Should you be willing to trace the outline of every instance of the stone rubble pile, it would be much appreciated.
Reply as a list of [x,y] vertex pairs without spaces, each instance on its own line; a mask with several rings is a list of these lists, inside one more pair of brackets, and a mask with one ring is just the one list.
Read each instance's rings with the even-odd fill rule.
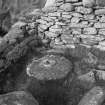
[[82,44],[91,47],[96,47],[102,50],[102,49],[105,50],[105,29],[105,8],[103,7],[94,6],[92,7],[84,4],[84,2],[78,2],[78,0],[56,0],[56,2],[54,5],[54,6],[47,8],[43,8],[43,15],[41,15],[41,18],[36,20],[36,21],[39,25],[38,26],[38,32],[41,37],[42,38],[47,40],[48,39],[52,40],[50,46],[54,48],[58,48],[62,46],[69,47],[75,46],[75,44]]

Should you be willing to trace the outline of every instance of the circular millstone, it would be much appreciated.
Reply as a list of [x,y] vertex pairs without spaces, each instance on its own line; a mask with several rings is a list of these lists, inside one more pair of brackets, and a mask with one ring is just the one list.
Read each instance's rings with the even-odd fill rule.
[[64,57],[63,57],[56,55],[47,55],[37,60],[33,59],[33,60],[27,67],[27,74],[30,76],[32,76],[38,79],[39,80],[54,80],[63,78],[71,71],[72,67],[72,66],[71,62]]
[[6,94],[0,95],[0,105],[39,105],[39,104],[34,98],[32,95],[26,92],[22,91],[13,91],[15,92],[11,92]]

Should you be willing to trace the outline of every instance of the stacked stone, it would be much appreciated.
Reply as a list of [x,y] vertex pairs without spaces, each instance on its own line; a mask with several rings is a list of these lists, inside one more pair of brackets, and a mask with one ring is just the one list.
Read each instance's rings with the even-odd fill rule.
[[41,36],[42,39],[51,39],[51,43],[50,46],[54,48],[63,47],[75,47],[75,44],[82,44],[86,46],[93,47],[93,46],[98,48],[101,49],[105,49],[104,45],[105,33],[105,20],[104,20],[105,18],[104,13],[105,15],[105,11],[104,7],[98,8],[100,7],[94,6],[94,1],[91,0],[92,3],[93,1],[93,5],[88,4],[79,2],[78,0],[56,0],[56,5],[55,3],[54,7],[58,8],[53,11],[49,12],[44,11],[44,13],[41,17],[41,18],[37,20],[38,24],[39,24],[38,28],[39,36]]

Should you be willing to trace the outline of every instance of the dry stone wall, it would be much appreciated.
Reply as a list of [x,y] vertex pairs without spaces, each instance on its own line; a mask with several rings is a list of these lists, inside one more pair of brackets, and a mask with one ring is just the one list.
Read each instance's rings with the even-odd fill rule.
[[56,2],[54,5],[54,6],[47,8],[43,8],[43,14],[40,19],[36,20],[37,23],[38,21],[39,27],[38,25],[39,34],[42,37],[46,39],[51,39],[51,47],[59,47],[63,46],[68,47],[75,47],[75,44],[82,44],[88,47],[96,47],[102,50],[105,50],[105,44],[104,46],[105,40],[104,42],[105,36],[105,8],[103,7],[94,6],[93,5],[89,6],[89,4],[85,5],[87,4],[83,2],[78,2],[78,0],[56,0]]

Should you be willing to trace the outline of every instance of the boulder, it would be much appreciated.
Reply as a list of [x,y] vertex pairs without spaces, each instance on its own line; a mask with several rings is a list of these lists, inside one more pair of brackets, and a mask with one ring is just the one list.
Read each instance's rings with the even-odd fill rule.
[[34,99],[32,95],[26,92],[22,91],[13,91],[15,92],[11,92],[6,94],[0,95],[0,105],[5,105],[3,104],[8,105],[39,105],[37,101]]

